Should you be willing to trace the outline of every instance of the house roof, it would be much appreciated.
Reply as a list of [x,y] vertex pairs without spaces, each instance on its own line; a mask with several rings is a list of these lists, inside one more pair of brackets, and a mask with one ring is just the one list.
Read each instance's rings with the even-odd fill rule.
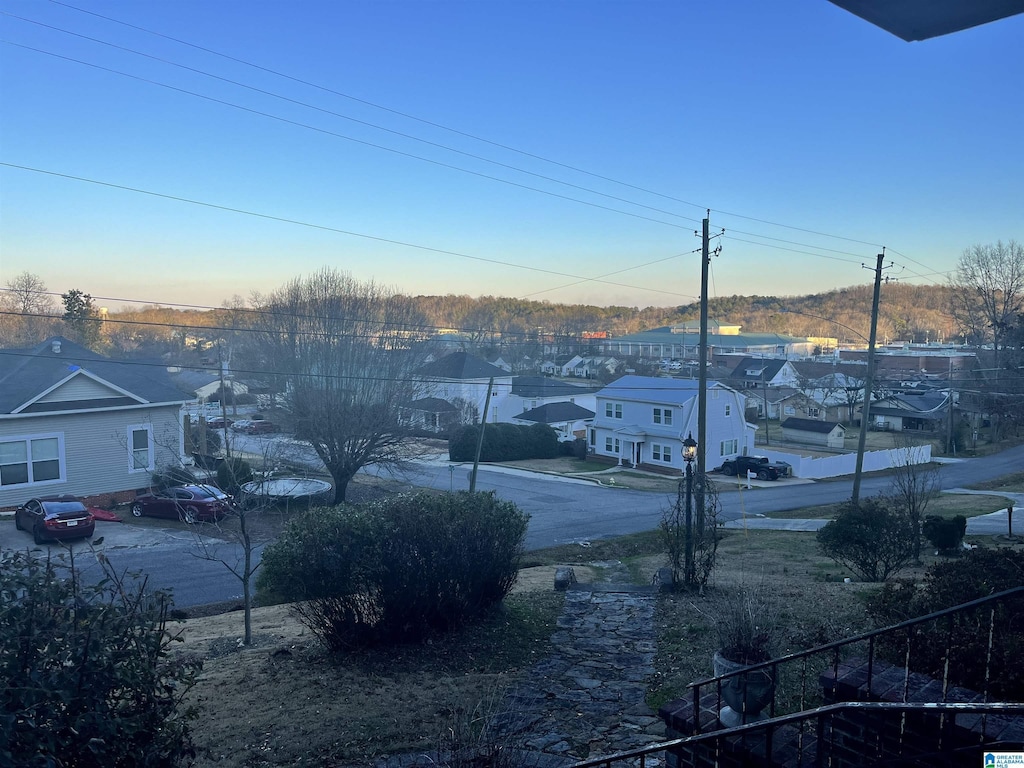
[[[603,388],[597,393],[598,397],[675,404],[680,405],[692,399],[699,393],[699,380],[650,377],[635,375],[628,375],[620,378]],[[716,381],[707,381],[708,389],[722,386]]]
[[591,394],[598,391],[598,387],[583,387],[542,376],[518,376],[512,378],[512,385],[511,394],[526,398],[574,396],[584,394]]
[[1024,3],[1020,0],[974,0],[968,3],[961,0],[905,0],[882,2],[878,0],[830,0],[836,5],[889,32],[909,42],[923,40],[955,32],[1024,12]]
[[[761,382],[763,369],[763,380],[771,381],[789,361],[783,359],[750,357],[745,357],[732,369],[731,378],[736,380]],[[757,374],[747,373],[751,370],[757,370]]]
[[411,410],[421,411],[431,413],[441,413],[454,412],[458,410],[452,403],[443,399],[434,397],[426,397],[409,402],[404,407]]
[[416,371],[417,375],[424,377],[465,380],[470,379],[488,379],[492,377],[508,377],[507,372],[481,359],[461,351],[452,353],[422,367]]
[[[90,402],[95,407],[114,405],[183,403],[189,400],[171,383],[163,364],[140,361],[121,361],[102,356],[62,337],[53,337],[28,350],[0,350],[0,415],[31,409],[31,402],[70,377],[83,376],[105,383],[121,394]],[[62,404],[54,402],[47,410],[59,409]]]
[[845,432],[846,428],[840,423],[835,421],[826,421],[794,417],[791,417],[784,420],[780,426],[784,429],[792,429],[802,431],[826,434],[831,433],[837,426]]
[[189,370],[182,370],[177,372],[169,374],[172,381],[178,388],[187,393],[194,394],[200,389],[218,380],[219,374],[205,371]]
[[590,419],[594,418],[595,413],[574,403],[568,402],[556,402],[546,404],[524,412],[514,418],[523,421],[530,421],[548,424]]

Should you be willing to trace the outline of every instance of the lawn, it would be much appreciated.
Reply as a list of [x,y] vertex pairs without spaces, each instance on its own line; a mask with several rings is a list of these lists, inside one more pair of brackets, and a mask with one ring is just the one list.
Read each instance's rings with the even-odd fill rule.
[[[988,514],[1006,508],[1011,501],[1007,498],[995,495],[957,494],[942,493],[930,502],[925,511],[925,515],[935,515],[945,518],[950,518],[958,514],[967,517]],[[780,512],[767,512],[766,517],[778,519],[830,519],[835,518],[844,504],[836,503]]]

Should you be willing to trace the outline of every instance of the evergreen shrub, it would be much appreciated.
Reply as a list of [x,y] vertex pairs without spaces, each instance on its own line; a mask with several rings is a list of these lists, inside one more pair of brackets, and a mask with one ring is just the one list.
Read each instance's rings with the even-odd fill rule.
[[529,517],[510,502],[499,501],[494,494],[461,492],[453,494],[420,493],[396,496],[360,507],[346,506],[312,510],[290,523],[279,540],[265,548],[257,586],[262,596],[296,602],[296,610],[305,625],[330,648],[336,650],[382,643],[420,641],[438,632],[449,631],[479,617],[504,599],[516,580]]
[[98,586],[84,585],[74,568],[24,551],[4,551],[0,557],[0,723],[0,766],[73,766],[80,768],[144,766],[171,768],[193,754],[189,722],[196,714],[182,702],[202,665],[198,658],[168,653],[175,637],[168,624],[170,597],[160,592],[144,594],[142,581],[126,582],[101,559],[106,577]]

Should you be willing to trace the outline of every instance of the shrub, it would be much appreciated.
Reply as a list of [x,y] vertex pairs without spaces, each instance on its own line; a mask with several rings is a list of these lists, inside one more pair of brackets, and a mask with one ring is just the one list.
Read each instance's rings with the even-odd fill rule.
[[[484,429],[484,439],[481,448],[481,461],[491,462],[520,460],[535,458],[555,458],[559,450],[557,434],[550,426],[544,424],[522,425],[503,423],[490,423]],[[449,453],[451,461],[474,461],[481,425],[468,425],[455,430],[449,440]]]
[[188,726],[195,713],[180,706],[185,693],[191,688],[202,662],[192,658],[167,656],[173,636],[168,634],[169,597],[161,593],[144,594],[142,584],[129,585],[102,561],[107,578],[97,586],[83,586],[72,563],[67,570],[50,559],[42,560],[25,551],[0,554],[0,727],[0,765],[73,766],[77,768],[106,768],[110,766],[175,766],[192,753]]
[[251,467],[247,461],[239,458],[231,458],[220,464],[217,469],[217,483],[219,488],[230,494],[237,494],[242,485],[253,479],[253,473]]
[[966,532],[966,518],[962,515],[957,515],[950,519],[945,519],[938,516],[930,515],[925,518],[922,528],[923,534],[938,551],[946,554],[955,553],[960,549]]
[[918,534],[907,514],[892,508],[886,498],[881,496],[862,500],[858,506],[849,501],[840,511],[837,517],[818,532],[817,540],[824,554],[839,563],[848,567],[864,580],[871,582],[883,581],[904,568],[914,559],[915,545]]
[[[1024,613],[1024,598],[1018,597],[994,608],[990,605],[959,615],[951,621],[945,619],[915,628],[911,644],[911,668],[941,680],[946,668],[946,648],[952,647],[948,667],[951,683],[981,692],[987,687],[990,693],[1008,700],[1019,701],[1024,697],[1024,670],[1019,661],[1024,650],[1024,629],[1018,617]],[[886,626],[964,603],[1021,585],[1024,580],[1024,552],[1005,549],[976,549],[955,560],[936,564],[928,569],[922,585],[905,580],[887,584],[868,604],[868,611],[877,626]],[[881,649],[895,662],[903,665],[907,647],[906,634],[892,640]],[[986,684],[985,663],[991,664]],[[989,654],[990,628],[993,646]]]
[[279,540],[265,549],[257,588],[280,599],[302,601],[295,607],[302,621],[332,649],[386,642],[421,640],[436,632],[450,630],[480,616],[506,596],[516,579],[528,517],[511,503],[500,501],[492,493],[418,494],[395,496],[364,507],[342,507],[314,510],[291,523]]

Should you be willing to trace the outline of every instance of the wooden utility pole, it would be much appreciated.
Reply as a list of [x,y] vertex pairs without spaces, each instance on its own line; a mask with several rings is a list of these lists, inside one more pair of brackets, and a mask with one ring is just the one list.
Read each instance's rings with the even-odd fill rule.
[[475,492],[478,469],[481,454],[485,428],[490,399],[494,383],[493,375],[489,380],[480,427],[473,466],[470,478],[469,492]]
[[[707,405],[707,374],[708,298],[709,268],[709,218],[705,217],[702,224],[701,273],[699,343],[698,402],[698,449],[696,458],[697,464],[696,472],[702,483],[706,473]],[[699,499],[698,509],[704,510],[700,504],[704,499]]]
[[867,367],[857,456],[851,500],[855,507],[859,505],[860,486],[862,477],[866,435],[870,421],[870,405],[872,394],[875,364],[875,347],[877,335],[877,324],[880,300],[880,290],[884,257],[884,252],[877,255],[871,321],[867,359]]

